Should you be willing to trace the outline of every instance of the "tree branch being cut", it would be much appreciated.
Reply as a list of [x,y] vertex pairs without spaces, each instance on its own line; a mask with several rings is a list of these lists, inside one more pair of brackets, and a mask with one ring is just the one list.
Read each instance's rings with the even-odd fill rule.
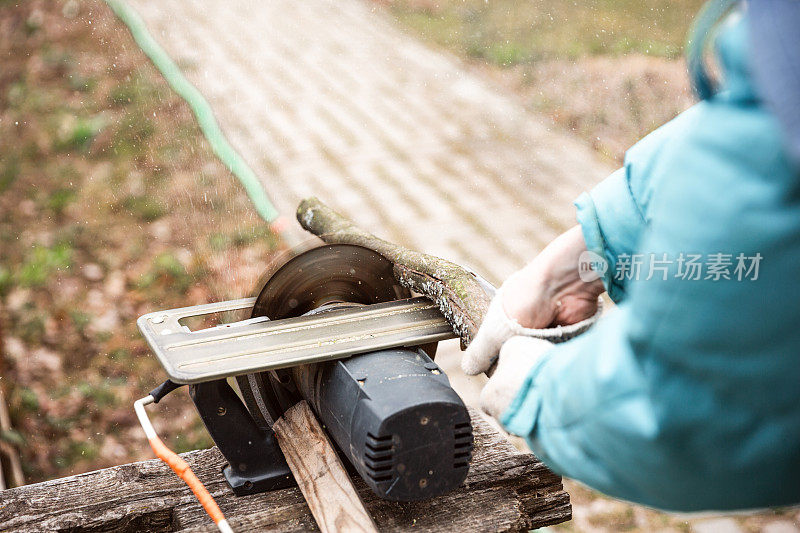
[[297,211],[297,219],[303,228],[330,244],[355,244],[374,250],[393,262],[395,275],[399,282],[410,289],[426,296],[434,301],[460,338],[463,348],[469,343],[477,332],[489,305],[494,289],[491,285],[463,267],[441,258],[421,253],[379,238],[359,227],[350,220],[332,209],[314,196],[301,201]]

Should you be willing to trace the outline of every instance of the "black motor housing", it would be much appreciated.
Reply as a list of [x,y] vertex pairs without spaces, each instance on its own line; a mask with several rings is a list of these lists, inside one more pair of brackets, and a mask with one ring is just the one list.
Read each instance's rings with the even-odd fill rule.
[[458,487],[467,476],[473,443],[472,428],[468,411],[437,364],[421,348],[398,348],[358,355],[351,358],[295,369],[295,382],[309,401],[334,440],[373,491],[382,498],[397,501],[415,501],[435,497]]

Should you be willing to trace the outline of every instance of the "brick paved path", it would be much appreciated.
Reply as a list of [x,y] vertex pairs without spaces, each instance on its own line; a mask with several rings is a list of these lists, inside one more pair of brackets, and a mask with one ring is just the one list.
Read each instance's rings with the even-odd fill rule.
[[608,172],[579,141],[546,129],[541,118],[525,112],[521,106],[463,69],[453,58],[432,50],[395,28],[390,18],[366,0],[289,0],[208,2],[204,0],[130,0],[161,44],[209,100],[227,137],[254,169],[281,212],[292,214],[300,198],[313,193],[384,237],[470,265],[496,283],[532,257],[549,240],[575,220],[571,200]]
[[[452,57],[431,49],[398,30],[385,13],[366,0],[228,0],[220,3],[201,0],[130,0],[156,38],[210,102],[225,134],[257,173],[280,212],[292,215],[299,199],[312,193],[383,237],[468,265],[496,284],[533,257],[547,242],[574,222],[573,198],[612,170],[599,163],[589,149],[572,137],[547,129],[542,118],[526,112],[520,104],[467,71]],[[456,347],[449,345],[441,349],[446,370],[457,363]],[[480,383],[469,381],[459,384],[463,396],[473,399]]]

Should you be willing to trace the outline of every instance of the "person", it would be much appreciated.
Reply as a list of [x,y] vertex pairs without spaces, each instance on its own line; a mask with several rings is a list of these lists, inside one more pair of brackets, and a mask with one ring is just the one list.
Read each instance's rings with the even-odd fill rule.
[[[535,454],[554,470],[612,496],[667,510],[733,510],[800,503],[800,119],[800,73],[798,32],[800,13],[797,0],[755,0],[745,6],[716,1],[701,12],[689,50],[689,71],[702,101],[641,140],[626,153],[624,166],[576,201],[578,225],[554,240],[530,264],[507,279],[495,295],[479,331],[462,358],[462,367],[469,375],[487,371],[496,360],[497,368],[481,392],[481,405],[511,433],[524,437]],[[594,314],[603,291],[617,304],[583,335],[556,345],[542,339],[540,328],[576,323]],[[717,16],[722,15],[713,44],[722,79],[714,82],[703,66],[703,42]],[[593,268],[577,268],[582,260]]]

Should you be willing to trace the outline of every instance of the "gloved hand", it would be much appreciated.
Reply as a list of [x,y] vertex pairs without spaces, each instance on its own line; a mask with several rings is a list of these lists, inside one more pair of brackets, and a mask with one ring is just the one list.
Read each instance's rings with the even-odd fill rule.
[[533,339],[546,338],[553,335],[556,330],[523,328],[516,320],[509,317],[504,309],[504,302],[506,291],[504,284],[496,293],[485,316],[478,333],[467,348],[461,362],[462,370],[469,375],[475,375],[488,370],[495,360],[505,342],[514,337],[528,337]]
[[602,310],[601,300],[597,301],[594,314],[588,318],[574,324],[540,329],[523,327],[516,320],[509,317],[504,308],[506,290],[504,285],[497,292],[490,305],[477,335],[467,348],[461,362],[462,370],[469,375],[475,375],[487,371],[497,359],[497,355],[511,339],[527,338],[534,341],[541,341],[540,346],[544,343],[549,347],[554,343],[563,342],[572,338],[585,331],[595,323]]
[[541,357],[553,344],[548,341],[532,337],[522,336],[513,336],[505,342],[500,350],[497,367],[494,373],[481,392],[480,399],[482,409],[499,420],[508,408],[518,393],[533,366],[538,362]]
[[526,336],[554,342],[562,342],[586,330],[595,322],[601,311],[598,296],[605,290],[599,277],[587,282],[581,279],[578,268],[580,255],[587,250],[580,227],[576,226],[560,236],[549,245],[527,266],[507,279],[494,297],[477,334],[468,347],[462,359],[462,368],[469,376],[488,371],[505,341],[515,336]]
[[598,297],[605,290],[599,275],[588,279],[582,278],[578,266],[581,255],[587,251],[580,226],[576,226],[554,240],[526,267],[510,276],[494,296],[477,334],[468,347],[461,361],[461,367],[469,376],[488,371],[504,343],[513,336],[525,336],[553,342],[565,341],[587,330],[600,317],[601,303]]

